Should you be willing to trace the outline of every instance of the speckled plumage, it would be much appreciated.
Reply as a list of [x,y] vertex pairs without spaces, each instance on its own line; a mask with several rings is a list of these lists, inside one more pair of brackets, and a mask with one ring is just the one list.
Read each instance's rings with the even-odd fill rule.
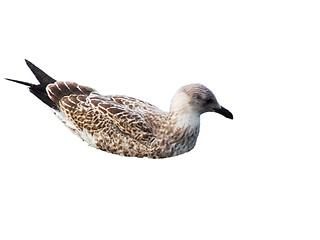
[[212,111],[218,112],[229,118],[233,118],[232,114],[227,110],[220,106],[212,92],[207,88],[200,84],[192,84],[182,87],[177,93],[172,100],[170,111],[166,112],[162,111],[153,105],[135,98],[118,95],[114,95],[106,96],[102,95],[92,88],[79,85],[73,82],[57,82],[27,60],[26,62],[39,81],[39,85],[32,84],[20,81],[8,79],[9,80],[29,86],[31,92],[50,107],[63,123],[77,135],[92,146],[111,153],[127,156],[157,158],[171,157],[177,155],[190,151],[195,145],[199,133],[200,123],[200,115],[205,112]]

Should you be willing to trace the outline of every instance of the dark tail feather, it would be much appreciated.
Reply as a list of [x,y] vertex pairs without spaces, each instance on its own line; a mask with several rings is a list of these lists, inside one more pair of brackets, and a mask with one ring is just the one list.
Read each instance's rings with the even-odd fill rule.
[[24,85],[25,85],[30,87],[34,85],[34,84],[29,83],[27,82],[16,80],[11,79],[7,78],[4,78],[9,81],[10,81]]
[[50,107],[51,108],[56,109],[54,110],[59,110],[58,106],[49,98],[45,88],[40,85],[34,85],[29,88],[29,89],[31,93],[32,93],[44,103]]
[[33,64],[27,60],[25,60],[28,66],[31,70],[38,80],[40,84],[37,85],[22,81],[5,78],[7,80],[24,85],[29,86],[29,89],[31,93],[32,93],[43,102],[50,107],[54,109],[58,110],[58,106],[49,98],[47,92],[46,93],[46,88],[48,84],[56,82],[56,80],[55,80],[49,76],[40,69]]
[[47,86],[48,84],[56,82],[56,80],[55,80],[40,69],[34,65],[34,64],[27,60],[25,60],[27,65],[33,73],[37,79],[39,81],[40,85]]

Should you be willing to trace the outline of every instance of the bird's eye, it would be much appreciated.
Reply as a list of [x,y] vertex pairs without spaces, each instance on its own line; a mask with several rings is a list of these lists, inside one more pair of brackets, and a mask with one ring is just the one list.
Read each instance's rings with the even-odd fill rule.
[[206,104],[212,104],[213,103],[213,99],[207,99],[206,102]]

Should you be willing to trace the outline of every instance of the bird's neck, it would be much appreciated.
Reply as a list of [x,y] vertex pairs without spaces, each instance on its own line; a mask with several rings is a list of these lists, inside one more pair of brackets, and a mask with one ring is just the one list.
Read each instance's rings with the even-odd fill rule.
[[200,126],[200,116],[196,114],[191,114],[175,112],[170,112],[168,116],[168,120],[164,126],[162,139],[164,139],[164,145],[163,149],[165,150],[164,154],[170,153],[169,155],[174,153],[174,155],[178,155],[191,150],[195,146],[199,132]]
[[169,115],[169,125],[171,126],[167,131],[168,137],[172,139],[172,142],[174,142],[178,144],[185,144],[187,149],[186,151],[187,151],[191,150],[194,146],[196,142],[199,133],[200,127],[200,115],[188,112],[171,112]]
[[178,112],[170,112],[169,116],[170,120],[171,123],[173,127],[173,131],[193,131],[200,128],[200,115],[194,112],[188,111],[180,111]]

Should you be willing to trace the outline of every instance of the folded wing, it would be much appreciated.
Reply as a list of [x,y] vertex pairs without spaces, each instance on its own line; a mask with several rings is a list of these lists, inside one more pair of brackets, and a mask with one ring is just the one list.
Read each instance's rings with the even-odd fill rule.
[[47,90],[49,98],[59,106],[59,110],[64,113],[67,118],[76,126],[79,131],[86,131],[93,134],[101,131],[116,130],[128,135],[137,141],[143,144],[147,144],[153,141],[155,137],[152,128],[141,113],[119,101],[119,98],[114,98],[111,96],[103,96],[98,93],[92,88],[82,86],[75,83],[67,82],[56,82],[56,83],[48,85]]

